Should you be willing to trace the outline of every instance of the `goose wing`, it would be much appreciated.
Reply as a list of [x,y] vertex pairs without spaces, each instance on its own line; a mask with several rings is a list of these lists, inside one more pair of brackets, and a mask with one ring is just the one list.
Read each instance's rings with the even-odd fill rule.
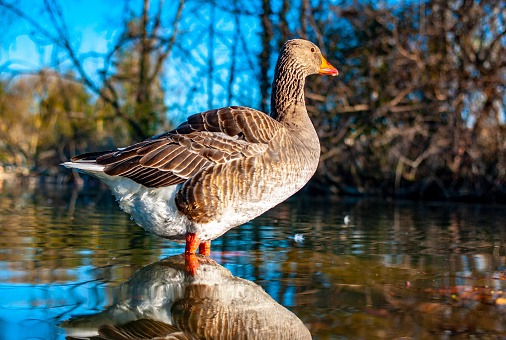
[[218,164],[226,163],[239,158],[252,157],[266,150],[269,142],[281,128],[278,122],[262,112],[244,107],[226,107],[195,114],[188,117],[187,121],[171,131],[125,148],[101,153],[84,154],[73,158],[71,162],[94,162],[98,165],[104,166],[103,172],[111,176],[120,176],[127,177],[147,187],[163,187],[185,182],[202,169]]

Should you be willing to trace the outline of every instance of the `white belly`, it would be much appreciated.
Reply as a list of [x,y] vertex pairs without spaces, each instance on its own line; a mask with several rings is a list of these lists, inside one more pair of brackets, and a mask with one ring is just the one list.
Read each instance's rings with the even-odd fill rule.
[[100,178],[109,186],[116,197],[120,207],[126,212],[130,214],[137,224],[146,230],[158,236],[170,239],[183,241],[191,223],[176,207],[174,198],[177,191],[181,185],[176,185],[160,188],[148,188],[137,183],[125,177],[113,177],[107,176],[107,178]]

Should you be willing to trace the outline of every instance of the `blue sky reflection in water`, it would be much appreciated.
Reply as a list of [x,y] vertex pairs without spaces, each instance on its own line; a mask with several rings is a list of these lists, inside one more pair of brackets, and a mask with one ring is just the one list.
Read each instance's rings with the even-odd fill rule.
[[[236,276],[261,287],[278,303],[292,311],[308,328],[315,339],[394,337],[437,338],[448,334],[501,336],[505,334],[506,273],[505,240],[506,213],[504,206],[443,203],[393,202],[351,199],[327,200],[299,194],[251,222],[233,229],[213,243],[212,259]],[[81,191],[65,188],[14,186],[4,183],[0,196],[0,339],[65,339],[65,331],[57,326],[74,315],[99,314],[112,304],[115,289],[132,278],[142,268],[183,252],[183,245],[163,240],[145,232],[120,211],[108,190]],[[304,241],[294,242],[295,234],[303,235]]]

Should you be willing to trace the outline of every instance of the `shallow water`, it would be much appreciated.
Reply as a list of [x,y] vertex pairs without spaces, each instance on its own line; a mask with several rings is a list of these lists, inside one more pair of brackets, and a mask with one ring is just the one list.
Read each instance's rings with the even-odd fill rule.
[[[35,187],[4,184],[0,190],[0,339],[63,339],[67,336],[90,336],[101,325],[117,325],[141,318],[177,324],[179,328],[197,334],[204,319],[210,334],[234,334],[223,325],[231,320],[244,323],[243,335],[268,329],[291,325],[290,320],[308,329],[314,339],[341,339],[402,338],[426,339],[467,338],[472,335],[482,338],[502,338],[506,336],[506,206],[447,203],[430,203],[348,199],[332,199],[299,194],[251,222],[233,229],[212,243],[211,261],[199,268],[198,279],[185,277],[178,264],[167,266],[178,261],[177,255],[183,252],[183,245],[160,239],[142,230],[121,211],[108,190],[81,190],[49,186]],[[214,308],[224,313],[205,317],[204,312]],[[201,313],[189,316],[201,306]],[[252,322],[252,312],[260,316]],[[150,323],[135,326],[152,327]]]

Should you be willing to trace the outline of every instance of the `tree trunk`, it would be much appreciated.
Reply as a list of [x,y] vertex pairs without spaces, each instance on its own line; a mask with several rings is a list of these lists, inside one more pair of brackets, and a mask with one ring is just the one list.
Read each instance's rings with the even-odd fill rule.
[[266,113],[269,112],[270,102],[269,90],[271,85],[271,80],[268,73],[270,68],[270,57],[272,52],[271,47],[271,41],[273,37],[272,23],[270,19],[271,9],[270,0],[263,0],[262,7],[263,12],[261,16],[261,21],[263,30],[262,39],[262,51],[260,55],[260,59],[261,67],[260,74],[261,104],[261,110]]

